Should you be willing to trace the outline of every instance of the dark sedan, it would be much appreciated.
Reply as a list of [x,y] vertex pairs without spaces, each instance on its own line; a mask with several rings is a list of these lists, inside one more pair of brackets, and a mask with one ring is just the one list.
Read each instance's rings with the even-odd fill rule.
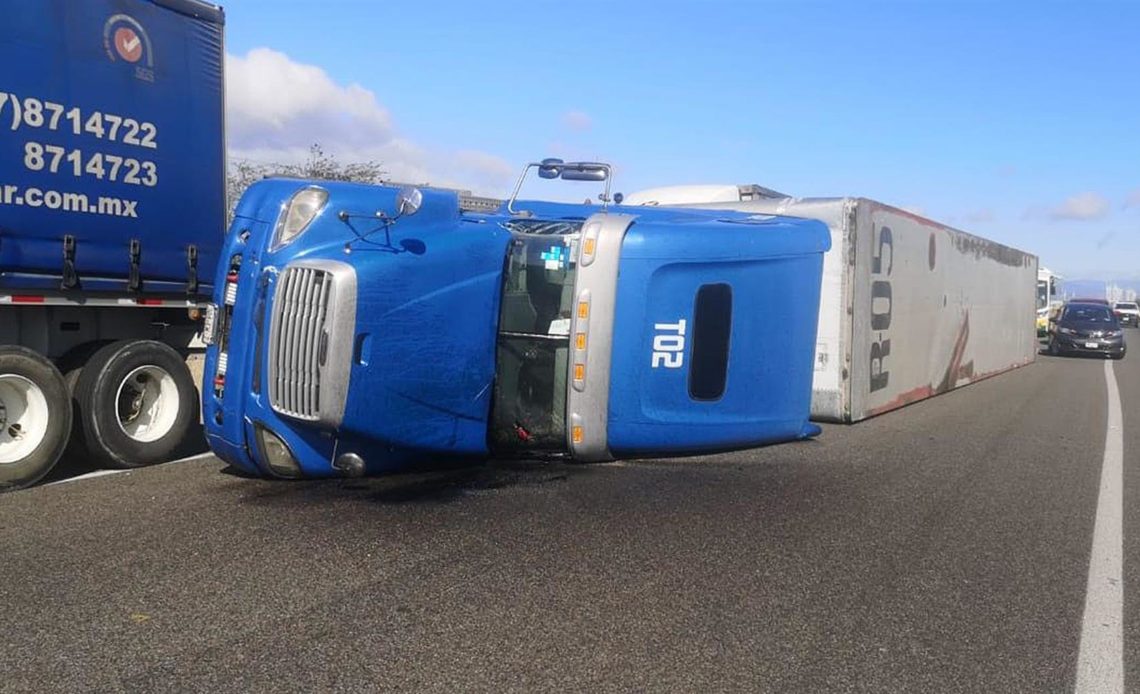
[[1121,326],[1109,306],[1099,303],[1084,303],[1070,302],[1065,305],[1056,323],[1048,344],[1049,353],[1055,355],[1074,353],[1100,354],[1117,359],[1123,358],[1126,352],[1126,347]]

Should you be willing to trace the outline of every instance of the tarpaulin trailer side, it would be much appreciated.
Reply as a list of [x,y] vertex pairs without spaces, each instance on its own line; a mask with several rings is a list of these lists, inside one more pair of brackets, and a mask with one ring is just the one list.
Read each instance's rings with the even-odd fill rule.
[[866,198],[775,199],[769,198],[704,203],[695,197],[708,192],[679,187],[633,193],[625,198],[626,204],[676,204],[815,218],[827,223],[832,235],[832,250],[825,256],[813,388],[812,415],[818,421],[855,422],[1034,361],[1038,349],[1034,321],[1037,257]]
[[168,460],[199,418],[195,379],[187,361],[200,363],[198,336],[224,236],[225,194],[223,13],[219,6],[194,0],[0,0],[0,57],[7,68],[0,77],[0,491],[31,485],[52,469],[70,440],[80,444],[87,460],[102,466],[131,467]]
[[189,0],[40,0],[36,2],[1,1],[5,21],[0,26],[0,55],[10,67],[0,79],[0,289],[16,292],[54,290],[97,292],[174,293],[199,297],[208,295],[225,227],[223,107],[223,15],[217,6]]

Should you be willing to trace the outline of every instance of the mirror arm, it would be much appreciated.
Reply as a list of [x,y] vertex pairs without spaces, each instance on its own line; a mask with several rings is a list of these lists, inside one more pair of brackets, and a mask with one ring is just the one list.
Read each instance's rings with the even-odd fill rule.
[[[525,211],[516,210],[514,206],[527,174],[531,168],[540,168],[553,165],[547,162],[530,162],[524,168],[518,179],[507,204],[507,210],[510,215],[526,215]],[[605,211],[611,199],[612,167],[606,163],[597,163],[589,162],[591,168],[602,168],[605,172],[605,183],[604,192],[601,197],[603,211]],[[583,166],[586,162],[560,162],[556,165],[560,170],[558,177],[564,180],[576,180],[564,178],[564,174],[569,170],[584,171],[589,170]]]
[[539,166],[539,164],[535,162],[531,162],[526,165],[521,173],[510,198],[508,202],[507,209],[508,213],[514,215],[520,213],[513,208],[513,207],[525,179],[526,175],[531,168]]

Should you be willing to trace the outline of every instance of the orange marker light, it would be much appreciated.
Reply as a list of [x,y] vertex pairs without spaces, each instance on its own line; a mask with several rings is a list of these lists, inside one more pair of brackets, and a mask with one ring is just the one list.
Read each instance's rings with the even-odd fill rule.
[[584,332],[580,332],[576,334],[576,350],[585,350],[586,346],[586,336]]
[[574,367],[574,380],[579,381],[584,380],[584,375],[585,369],[584,364],[576,363]]
[[588,316],[588,303],[583,301],[578,303],[578,319],[586,319]]
[[584,242],[583,251],[588,255],[593,255],[595,251],[596,244],[596,240],[592,238],[587,238]]
[[575,443],[581,443],[583,440],[583,428],[580,426],[574,426],[572,429],[572,441]]

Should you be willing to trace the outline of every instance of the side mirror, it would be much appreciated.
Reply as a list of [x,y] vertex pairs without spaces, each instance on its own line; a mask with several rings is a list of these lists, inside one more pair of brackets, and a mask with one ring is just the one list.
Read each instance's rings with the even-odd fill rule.
[[423,197],[422,191],[417,188],[409,186],[405,186],[398,190],[396,198],[396,205],[397,217],[414,215],[422,207]]
[[555,179],[564,175],[561,165],[564,163],[562,159],[554,158],[547,158],[538,164],[538,174],[540,178],[547,179]]
[[562,180],[585,181],[604,181],[608,179],[609,173],[609,167],[606,165],[587,162],[576,162],[568,164],[562,169],[561,176]]

